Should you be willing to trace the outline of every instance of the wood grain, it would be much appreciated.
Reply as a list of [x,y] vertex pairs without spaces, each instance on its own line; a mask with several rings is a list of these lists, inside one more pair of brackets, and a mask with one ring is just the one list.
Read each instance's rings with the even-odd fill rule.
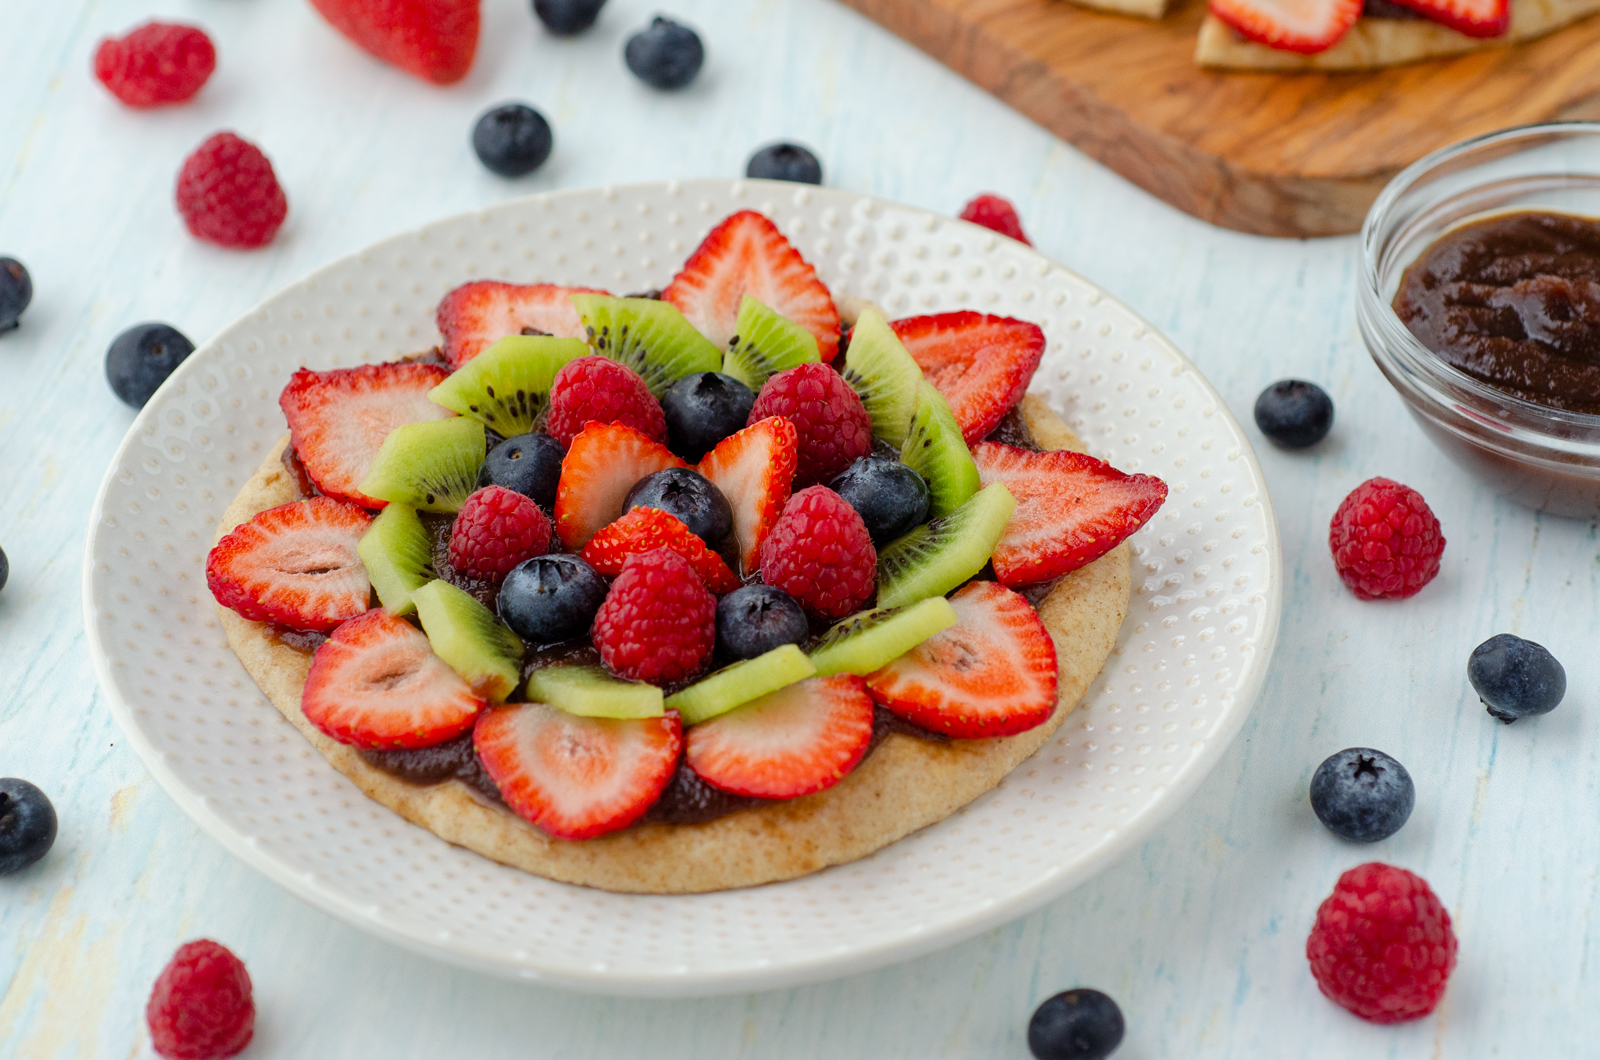
[[1600,18],[1590,18],[1535,42],[1443,60],[1356,74],[1274,74],[1207,71],[1195,66],[1192,53],[1206,4],[1193,0],[1157,23],[1092,12],[1058,0],[844,0],[1135,183],[1187,213],[1229,228],[1270,236],[1311,236],[1355,232],[1381,187],[1403,167],[1441,146],[1500,128],[1543,121],[1600,117]]

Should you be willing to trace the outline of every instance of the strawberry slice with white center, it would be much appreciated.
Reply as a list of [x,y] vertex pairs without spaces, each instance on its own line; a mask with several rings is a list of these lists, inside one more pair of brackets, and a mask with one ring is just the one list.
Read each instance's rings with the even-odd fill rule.
[[307,719],[336,741],[365,749],[380,750],[420,748],[448,741],[468,731],[485,704],[450,666],[432,652],[428,636],[411,624],[379,607],[343,623],[316,650],[302,691],[302,709]]
[[849,674],[809,678],[775,691],[690,729],[685,740],[685,760],[694,772],[714,787],[736,794],[773,799],[797,798],[832,787],[855,767],[867,751],[872,735],[873,704],[862,678]]
[[668,468],[687,468],[687,463],[644,433],[619,423],[605,424],[591,421],[575,436],[562,463],[554,509],[557,534],[569,552],[581,549],[598,531],[623,515],[623,504],[630,489],[646,476]]
[[224,536],[208,554],[206,569],[207,584],[217,602],[250,620],[268,622],[299,630],[326,631],[368,610],[371,586],[357,548],[373,517],[358,505],[323,496],[262,511]]
[[323,493],[376,509],[387,503],[362,494],[357,487],[366,477],[373,460],[388,434],[397,427],[455,416],[453,412],[429,400],[426,394],[448,377],[450,371],[439,365],[396,362],[325,371],[296,370],[278,400],[290,428],[292,444],[311,479]]
[[753,211],[740,211],[724,219],[708,235],[661,294],[661,298],[677,307],[691,324],[719,348],[725,349],[737,332],[737,321],[742,298],[747,295],[811,332],[817,341],[822,362],[831,362],[839,350],[840,316],[829,292],[814,270],[768,218]]
[[921,727],[957,738],[984,738],[1014,735],[1040,725],[1053,714],[1057,700],[1058,666],[1055,644],[1040,617],[1022,596],[994,582],[975,580],[948,598],[959,620],[865,679],[872,698],[892,712]]
[[895,320],[890,327],[936,389],[946,398],[969,446],[986,436],[1023,396],[1045,350],[1045,335],[1037,325],[1018,319],[985,315],[970,310]]
[[1432,21],[1444,25],[1467,36],[1478,38],[1493,38],[1505,34],[1510,28],[1511,13],[1509,0],[1393,0]]
[[624,720],[574,715],[543,703],[525,703],[487,711],[477,719],[473,738],[477,754],[509,808],[554,837],[567,840],[589,839],[633,824],[656,801],[675,772],[682,745],[682,725],[675,710],[658,717]]
[[1002,481],[1016,499],[1017,507],[991,557],[997,580],[1012,587],[1041,582],[1073,571],[1104,555],[1150,520],[1165,500],[1168,486],[1159,479],[1146,474],[1126,474],[1089,455],[1065,450],[1037,453],[985,440],[971,447],[983,486]]
[[452,290],[440,302],[436,311],[436,324],[444,339],[444,352],[452,367],[457,369],[503,337],[524,334],[539,334],[563,337],[584,338],[587,332],[569,296],[576,293],[607,294],[604,290],[548,284],[521,285],[481,280],[467,283]]
[[797,428],[785,417],[768,417],[726,438],[702,458],[696,470],[720,489],[730,505],[742,569],[747,575],[759,569],[761,547],[789,499],[798,462],[799,444]]
[[1306,54],[1321,52],[1333,46],[1350,30],[1362,13],[1363,0],[1209,0],[1209,11],[1244,37],[1275,49]]

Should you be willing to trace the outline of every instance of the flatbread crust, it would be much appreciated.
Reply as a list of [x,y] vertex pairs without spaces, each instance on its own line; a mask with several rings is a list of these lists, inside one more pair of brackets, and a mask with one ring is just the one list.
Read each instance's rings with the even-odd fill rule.
[[[1062,580],[1038,608],[1056,644],[1060,666],[1059,705],[1047,723],[1013,737],[938,743],[892,733],[851,773],[825,793],[740,811],[700,825],[644,824],[583,842],[552,839],[501,805],[491,804],[458,780],[425,787],[403,781],[368,764],[355,749],[331,740],[304,717],[299,702],[312,655],[276,640],[267,627],[219,606],[221,625],[236,655],[274,705],[334,767],[374,800],[446,840],[541,877],[618,892],[665,894],[706,892],[786,880],[864,857],[912,832],[940,821],[996,785],[1015,767],[1042,746],[1078,702],[1112,650],[1130,601],[1131,579],[1127,543]],[[218,538],[258,512],[298,499],[295,482],[280,461],[287,437],[278,444],[228,508],[219,525]],[[1021,406],[1026,423],[1041,447],[1083,450],[1082,444],[1039,397],[1028,395]]]

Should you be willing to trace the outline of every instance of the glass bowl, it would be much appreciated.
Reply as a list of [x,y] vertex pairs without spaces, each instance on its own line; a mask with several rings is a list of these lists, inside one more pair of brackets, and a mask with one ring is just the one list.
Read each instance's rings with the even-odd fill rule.
[[1414,337],[1390,306],[1406,267],[1443,233],[1463,223],[1500,213],[1534,211],[1574,214],[1600,220],[1600,123],[1571,122],[1523,126],[1477,137],[1432,153],[1401,172],[1382,192],[1367,215],[1361,232],[1364,274],[1358,297],[1358,322],[1365,345],[1420,427],[1452,460],[1507,497],[1534,509],[1574,517],[1600,516],[1600,416],[1556,410],[1507,394],[1445,363]]

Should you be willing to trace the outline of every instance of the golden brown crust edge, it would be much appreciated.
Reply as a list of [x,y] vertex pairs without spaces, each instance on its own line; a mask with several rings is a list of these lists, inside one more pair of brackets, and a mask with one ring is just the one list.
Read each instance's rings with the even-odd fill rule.
[[[222,626],[235,653],[272,703],[336,769],[351,779],[369,797],[442,838],[495,860],[553,880],[627,893],[701,893],[786,880],[859,859],[913,832],[943,819],[987,791],[1047,741],[1082,696],[1112,650],[1128,607],[1132,584],[1127,544],[1062,580],[1039,608],[1055,641],[1060,663],[1060,693],[1056,712],[1047,723],[1014,737],[937,743],[892,733],[860,766],[832,789],[809,797],[742,811],[703,825],[642,825],[580,843],[551,839],[510,811],[490,804],[457,781],[424,787],[404,782],[366,763],[357,751],[328,738],[301,714],[300,696],[311,655],[275,641],[264,626],[219,607]],[[281,464],[282,440],[228,508],[219,526],[218,537],[260,511],[296,499],[295,485]],[[1021,406],[1028,426],[1043,447],[1083,449],[1081,444],[1040,398],[1028,395]]]

